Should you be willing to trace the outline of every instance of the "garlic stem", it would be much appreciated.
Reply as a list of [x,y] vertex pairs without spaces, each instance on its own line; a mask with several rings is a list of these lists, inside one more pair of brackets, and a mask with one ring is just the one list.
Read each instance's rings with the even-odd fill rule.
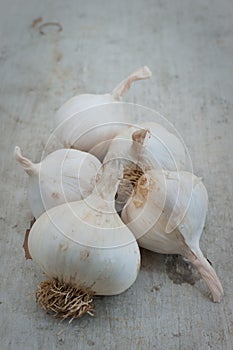
[[111,143],[108,151],[104,159],[104,163],[118,159],[120,163],[127,167],[132,162],[136,164],[141,160],[145,152],[145,145],[147,141],[150,134],[148,129],[140,129],[135,131],[134,131],[130,139],[125,138],[123,134],[114,138]]
[[140,80],[146,79],[151,77],[152,74],[150,70],[147,66],[143,66],[132,73],[125,79],[116,86],[111,95],[116,100],[120,100],[120,99],[130,88],[133,82]]
[[111,201],[114,203],[115,194],[116,194],[118,186],[120,182],[123,177],[123,167],[121,164],[120,160],[116,159],[115,159],[103,164],[103,165],[101,174],[100,174],[96,184],[96,190],[97,194],[107,201]]
[[133,141],[138,143],[143,146],[144,144],[145,146],[145,143],[147,139],[147,138],[150,134],[150,133],[149,129],[140,129],[132,133],[132,139]]
[[20,147],[16,146],[14,152],[16,160],[21,164],[26,173],[30,176],[37,175],[39,172],[39,164],[36,164],[34,163],[30,160],[22,155]]
[[218,277],[214,269],[203,255],[200,249],[197,250],[195,249],[196,250],[191,252],[194,254],[188,253],[186,256],[191,263],[197,268],[203,279],[207,285],[211,293],[214,302],[219,302],[223,294],[223,289]]
[[[120,178],[121,180],[118,187],[117,194],[117,198],[116,207],[118,212],[121,211],[128,198],[131,194],[136,183],[139,178],[143,173],[144,170],[150,168],[150,162],[146,158],[145,149],[146,143],[150,134],[149,130],[141,128],[132,133],[131,139],[124,139],[124,134],[122,134],[122,139],[121,137],[117,137],[113,140],[111,144],[108,152],[104,160],[106,166],[110,161],[110,164],[118,159],[119,164],[124,168],[124,173],[119,174],[118,179]],[[114,167],[118,167],[115,164]]]

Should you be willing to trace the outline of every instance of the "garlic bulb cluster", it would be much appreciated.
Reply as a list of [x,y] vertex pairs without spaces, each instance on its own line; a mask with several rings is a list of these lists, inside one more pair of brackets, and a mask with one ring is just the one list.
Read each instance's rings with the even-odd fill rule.
[[101,166],[101,164],[97,158],[90,154],[81,151],[69,149],[61,149],[51,153],[39,163],[36,164],[27,158],[22,156],[20,148],[17,146],[15,149],[15,155],[16,159],[21,165],[25,171],[29,176],[28,197],[30,208],[35,218],[37,218],[45,211],[51,208],[66,202],[70,202],[80,200],[92,193],[95,184],[97,173]]
[[208,201],[207,192],[200,178],[188,172],[175,172],[151,170],[144,174],[139,180],[132,196],[128,201],[122,212],[122,220],[126,223],[137,239],[140,246],[159,253],[172,254],[180,254],[189,260],[199,271],[208,286],[210,290],[214,301],[218,303],[223,293],[223,289],[214,269],[204,257],[199,246],[199,242],[204,226],[207,210]]
[[[15,147],[15,157],[29,176],[29,203],[36,220],[25,240],[25,250],[40,267],[49,280],[40,283],[36,293],[37,302],[47,311],[62,319],[79,317],[86,313],[93,314],[93,295],[114,295],[124,292],[135,282],[140,268],[140,255],[139,246],[156,252],[168,254],[180,254],[196,266],[210,290],[214,301],[219,301],[223,293],[221,284],[213,268],[200,251],[199,242],[203,229],[207,210],[208,198],[206,190],[200,178],[191,173],[188,155],[182,141],[175,135],[159,124],[146,117],[148,110],[139,105],[119,103],[120,99],[135,80],[150,78],[151,74],[149,68],[145,66],[135,71],[115,88],[112,93],[102,95],[84,94],[74,97],[63,105],[55,115],[56,127],[54,133],[67,149],[60,149],[50,154],[37,165],[22,155],[19,147]],[[135,124],[139,115],[143,117],[145,123]]]
[[[116,87],[113,92],[101,95],[96,94],[83,94],[73,97],[60,107],[55,116],[55,129],[54,133],[67,149],[70,147],[84,151],[90,152],[100,159],[102,161],[107,151],[109,145],[109,141],[121,131],[124,127],[124,125],[120,123],[126,122],[128,117],[123,109],[119,114],[119,108],[115,108],[115,105],[135,81],[149,78],[151,74],[149,67],[145,66],[136,70],[120,83]],[[102,145],[99,147],[95,147],[100,144]]]

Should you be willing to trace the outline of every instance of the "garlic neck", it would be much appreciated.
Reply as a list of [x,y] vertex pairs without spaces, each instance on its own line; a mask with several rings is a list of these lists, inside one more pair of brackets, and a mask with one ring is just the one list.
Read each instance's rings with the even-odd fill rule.
[[142,159],[143,164],[145,161],[144,156],[145,158],[145,147],[150,133],[148,129],[141,129],[134,131],[131,136],[131,147],[130,153],[131,151],[132,158],[131,160],[137,164],[139,164]]
[[142,146],[146,146],[145,145],[149,136],[150,131],[148,130],[150,129],[140,129],[135,131],[134,131],[132,135],[132,141],[133,141],[138,144]]
[[111,202],[114,204],[115,196],[119,183],[123,177],[123,167],[121,164],[120,160],[116,159],[115,159],[103,164],[103,165],[101,174],[98,175],[98,179],[97,180],[95,189],[93,193],[94,195],[94,193],[106,201]]
[[136,80],[141,80],[145,79],[150,78],[152,74],[150,70],[147,66],[145,66],[138,69],[131,74],[125,79],[116,86],[112,93],[112,97],[116,100],[120,100],[120,99],[130,88],[133,82],[138,81]]
[[40,163],[36,164],[34,163],[30,160],[22,155],[20,147],[16,146],[14,152],[16,160],[20,163],[26,173],[30,176],[34,176],[39,174]]

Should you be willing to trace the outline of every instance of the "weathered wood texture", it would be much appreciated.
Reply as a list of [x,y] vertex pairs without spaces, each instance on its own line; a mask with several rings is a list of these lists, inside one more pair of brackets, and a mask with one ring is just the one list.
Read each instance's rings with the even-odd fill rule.
[[[1,349],[126,349],[232,349],[233,326],[232,321],[232,266],[233,232],[232,228],[233,164],[232,159],[233,97],[233,4],[231,0],[164,1],[156,0],[101,1],[60,0],[54,1],[19,0],[15,1],[0,1],[0,65],[1,167],[1,261],[0,270],[1,292],[0,306],[1,312]],[[189,148],[196,174],[202,176],[209,193],[209,212],[201,244],[204,252],[213,263],[221,279],[226,294],[220,304],[211,303],[204,281],[197,281],[194,286],[186,283],[175,285],[167,275],[166,257],[142,250],[142,268],[136,283],[125,293],[119,296],[98,298],[96,302],[97,315],[93,318],[87,316],[70,324],[49,318],[35,303],[34,292],[43,275],[33,262],[24,260],[23,239],[31,217],[26,197],[27,177],[15,162],[12,155],[14,146],[18,143],[27,155],[38,161],[52,129],[54,112],[69,96],[83,92],[106,92],[111,90],[120,79],[144,63],[154,72],[151,80],[135,84],[125,99],[156,109],[171,121],[182,135]],[[46,22],[60,22],[63,31],[58,32],[58,27],[52,26],[44,28],[45,34],[40,34],[39,25]],[[32,25],[33,21],[42,16],[42,22]]]

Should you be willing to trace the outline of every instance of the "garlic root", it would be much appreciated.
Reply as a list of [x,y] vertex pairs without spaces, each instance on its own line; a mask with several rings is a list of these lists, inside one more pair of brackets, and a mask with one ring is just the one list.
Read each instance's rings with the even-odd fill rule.
[[112,93],[112,97],[116,100],[120,100],[120,99],[130,88],[133,82],[140,80],[143,80],[151,77],[152,75],[151,71],[150,70],[147,66],[143,66],[132,73],[125,79],[116,86]]
[[50,279],[40,283],[36,292],[36,301],[47,313],[51,313],[56,318],[60,318],[65,319],[70,318],[70,323],[73,319],[81,317],[86,313],[93,316],[94,306],[92,296],[92,294],[85,290],[69,284],[60,281],[56,279]]
[[117,196],[115,202],[115,207],[118,213],[120,214],[129,197],[131,196],[134,189],[139,179],[144,173],[144,172],[140,167],[140,166],[134,163],[132,163],[125,167],[124,170],[123,174],[123,178],[120,182],[117,191]]

